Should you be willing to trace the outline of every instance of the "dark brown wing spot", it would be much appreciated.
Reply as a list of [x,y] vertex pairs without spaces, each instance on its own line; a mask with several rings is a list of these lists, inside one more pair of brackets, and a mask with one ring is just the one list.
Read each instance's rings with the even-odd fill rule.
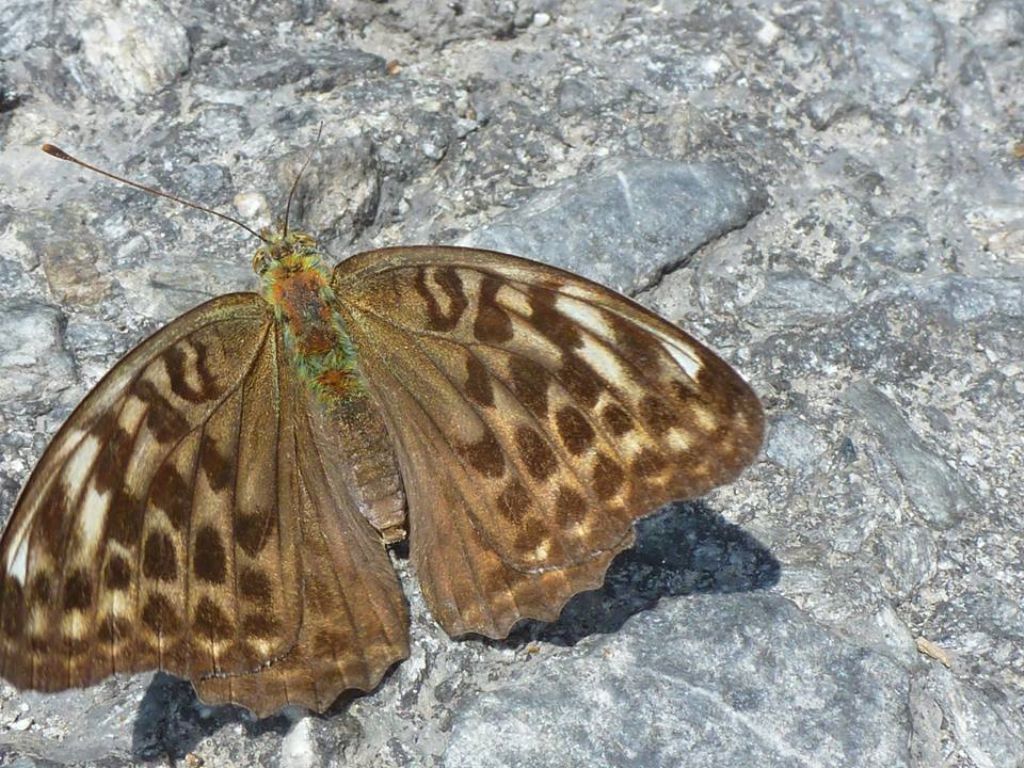
[[150,381],[143,379],[137,383],[133,393],[148,405],[146,420],[146,425],[160,443],[175,443],[189,431],[189,426],[186,420],[167,400]]
[[104,568],[103,575],[104,583],[108,589],[120,591],[128,589],[131,583],[132,569],[130,564],[125,558],[118,554],[114,553],[110,553]]
[[582,342],[578,325],[570,320],[555,309],[556,294],[552,291],[539,286],[531,286],[528,299],[531,310],[530,322],[539,332],[562,350],[567,352],[580,346]]
[[545,480],[557,469],[557,460],[551,449],[541,435],[535,430],[529,426],[521,425],[516,430],[516,441],[520,455],[528,471],[533,478],[539,481]]
[[180,625],[180,618],[168,599],[159,593],[152,593],[148,597],[142,612],[142,620],[144,624],[157,634],[176,634]]
[[280,629],[280,625],[273,615],[268,612],[247,615],[243,620],[242,625],[243,634],[247,637],[262,639],[274,639],[278,634]]
[[54,598],[54,584],[50,574],[46,571],[41,571],[34,575],[29,586],[29,593],[31,601],[41,605],[48,605]]
[[540,520],[535,517],[530,517],[525,520],[524,524],[520,527],[515,543],[517,550],[523,553],[531,552],[541,545],[547,537],[548,533],[547,528]]
[[172,526],[177,530],[181,530],[187,521],[191,511],[191,495],[189,488],[176,468],[169,464],[164,464],[157,471],[152,482],[150,490],[150,496],[152,503],[166,514]]
[[695,384],[689,384],[682,380],[678,379],[673,379],[672,384],[673,392],[678,400],[685,404],[693,402],[698,402],[702,400],[701,393]]
[[197,341],[192,341],[192,347],[196,354],[195,366],[194,370],[199,379],[199,388],[193,388],[188,381],[188,359],[180,343],[169,348],[163,356],[172,390],[179,397],[189,402],[198,403],[217,397],[216,384],[206,365],[206,347]]
[[36,540],[41,541],[51,555],[58,560],[62,555],[62,548],[65,543],[59,533],[65,529],[65,525],[70,516],[68,509],[68,495],[64,491],[61,483],[53,483],[37,514],[35,524],[39,531],[46,531],[49,535],[39,536]]
[[600,454],[594,466],[593,475],[594,488],[600,500],[606,500],[614,496],[622,485],[625,475],[619,464],[604,454]]
[[238,577],[240,591],[244,598],[266,604],[272,599],[272,590],[269,578],[262,571],[247,567],[240,570]]
[[3,608],[0,612],[0,629],[6,637],[15,637],[21,635],[25,627],[25,599],[24,592],[21,586],[15,579],[8,577],[2,580],[2,590],[0,590],[0,604]]
[[230,457],[225,455],[218,450],[216,444],[208,439],[203,442],[200,455],[201,465],[212,490],[219,491],[229,486],[234,481],[235,471],[235,464]]
[[517,480],[512,480],[498,497],[497,503],[499,510],[506,518],[514,523],[523,519],[530,509],[530,496],[522,484]]
[[664,400],[656,396],[648,394],[640,401],[640,413],[643,421],[653,434],[660,435],[672,428],[681,425],[682,421],[680,412]]
[[186,368],[187,362],[185,354],[178,344],[167,349],[163,356],[167,374],[173,392],[180,397],[192,402],[196,401],[195,394],[186,382]]
[[200,579],[213,584],[221,584],[225,581],[226,569],[225,549],[222,544],[219,532],[211,526],[205,524],[197,531],[193,559],[193,569],[196,576]]
[[564,356],[562,366],[559,372],[559,379],[572,399],[588,408],[595,406],[604,383],[602,379],[590,365],[574,354]]
[[633,422],[630,416],[622,407],[615,403],[610,403],[605,406],[601,412],[601,417],[614,436],[620,436],[628,432],[633,429]]
[[136,546],[141,534],[143,511],[142,505],[133,499],[122,489],[117,489],[114,494],[107,517],[107,536],[130,548]]
[[65,580],[64,589],[64,607],[65,611],[74,610],[86,610],[92,605],[92,580],[86,571],[79,568],[70,572]]
[[134,442],[134,438],[117,424],[115,410],[111,408],[103,417],[94,429],[94,433],[99,437],[103,444],[96,460],[93,476],[97,491],[102,494],[119,486],[123,481],[124,474],[130,458]]
[[263,548],[269,539],[273,529],[274,517],[269,511],[260,511],[252,514],[238,513],[235,519],[234,526],[235,540],[245,553],[251,557],[255,557]]
[[547,417],[548,400],[547,396],[551,375],[542,365],[530,359],[522,357],[512,357],[509,363],[509,368],[511,376],[511,388],[518,400],[524,404],[531,413],[538,417]]
[[146,539],[143,552],[143,572],[146,577],[163,581],[174,581],[177,577],[177,566],[176,555],[172,541],[166,533],[158,530],[151,532]]
[[657,338],[630,320],[614,313],[606,313],[605,317],[610,320],[614,332],[616,349],[627,359],[631,361],[635,366],[646,373],[653,374],[661,370],[664,352],[662,345]]
[[504,457],[500,446],[493,432],[485,426],[485,434],[476,442],[462,447],[461,453],[473,468],[487,477],[501,477],[504,472]]
[[484,407],[490,407],[494,405],[494,399],[491,382],[486,366],[474,355],[470,354],[467,358],[467,375],[465,391],[470,400]]
[[496,294],[502,284],[498,279],[492,276],[486,276],[482,279],[476,319],[474,323],[474,335],[477,340],[486,343],[504,343],[513,337],[512,323],[507,313],[496,301]]
[[[83,655],[92,648],[93,643],[91,637],[85,637],[79,638],[66,635],[62,639],[61,643],[62,649],[66,657],[79,657]],[[73,665],[70,669],[74,669]]]
[[134,623],[129,619],[108,614],[100,619],[97,628],[97,638],[103,643],[111,645],[117,645],[130,639],[134,633]]
[[559,433],[567,448],[574,455],[578,455],[588,448],[592,444],[595,433],[592,427],[580,411],[570,405],[560,409],[556,417],[556,422]]
[[200,392],[203,399],[210,400],[218,398],[222,393],[217,379],[210,370],[208,366],[208,357],[206,347],[201,340],[192,337],[191,342],[196,354],[196,369],[200,382]]
[[418,270],[414,281],[416,289],[426,304],[428,329],[438,331],[450,331],[454,329],[468,305],[461,280],[456,269],[449,267],[442,267],[433,271],[433,277],[449,300],[449,309],[446,315],[426,281],[427,271],[424,267]]
[[234,632],[234,627],[226,615],[214,601],[207,596],[203,596],[196,606],[193,622],[193,628],[196,633],[208,638],[213,642],[219,642],[230,638]]
[[560,524],[566,526],[583,521],[586,517],[588,509],[587,501],[574,489],[562,486],[559,490],[556,502],[556,515]]

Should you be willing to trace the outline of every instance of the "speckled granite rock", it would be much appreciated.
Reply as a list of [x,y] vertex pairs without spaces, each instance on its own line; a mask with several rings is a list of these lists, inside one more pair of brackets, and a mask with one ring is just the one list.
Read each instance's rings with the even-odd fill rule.
[[461,242],[505,248],[590,274],[625,289],[712,344],[762,392],[771,425],[762,458],[740,481],[695,504],[675,505],[641,525],[637,548],[616,560],[603,590],[576,597],[554,625],[526,624],[506,642],[451,641],[429,618],[405,559],[395,558],[413,610],[413,654],[368,695],[344,697],[323,717],[290,712],[258,722],[236,708],[204,708],[184,682],[161,674],[114,679],[87,690],[47,696],[0,687],[0,766],[173,764],[231,766],[691,765],[1024,766],[1024,134],[1024,14],[1017,0],[770,3],[514,2],[221,4],[9,0],[0,7],[0,514],[4,518],[47,439],[93,383],[144,334],[213,294],[253,287],[247,236],[241,230],[60,165],[36,149],[43,140],[263,226],[278,212],[322,120],[323,142],[297,199],[297,217],[337,256],[394,243]]

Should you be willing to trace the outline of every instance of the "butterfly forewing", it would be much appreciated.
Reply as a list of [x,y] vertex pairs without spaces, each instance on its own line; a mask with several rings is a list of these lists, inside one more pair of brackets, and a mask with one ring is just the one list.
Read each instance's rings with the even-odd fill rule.
[[266,310],[247,296],[226,296],[191,312],[136,349],[95,388],[59,432],[38,465],[13,512],[0,549],[0,563],[4,568],[0,659],[5,677],[20,685],[48,689],[87,684],[114,672],[162,666],[187,673],[213,668],[217,651],[190,637],[192,620],[216,620],[222,601],[189,573],[197,551],[215,539],[224,553],[223,538],[203,520],[192,526],[195,498],[216,509],[224,499],[224,455],[237,449],[226,423],[237,412],[240,388],[261,359],[270,325]]
[[503,636],[519,617],[552,618],[572,593],[599,585],[612,556],[632,542],[632,521],[670,500],[695,496],[734,478],[758,451],[763,427],[759,400],[732,369],[695,340],[638,305],[578,276],[515,257],[474,250],[424,247],[388,249],[356,256],[338,267],[333,281],[368,383],[385,410],[401,458],[409,500],[412,557],[434,614],[449,631]]
[[178,319],[131,352],[86,398],[51,443],[19,499],[0,545],[3,574],[0,601],[0,673],[18,686],[49,690],[89,684],[116,672],[162,668],[190,678],[208,701],[240,703],[264,715],[292,702],[323,710],[346,687],[372,688],[390,665],[407,654],[404,603],[380,542],[348,500],[325,488],[323,465],[309,445],[309,395],[283,357],[281,334],[266,303],[253,293],[218,298]]

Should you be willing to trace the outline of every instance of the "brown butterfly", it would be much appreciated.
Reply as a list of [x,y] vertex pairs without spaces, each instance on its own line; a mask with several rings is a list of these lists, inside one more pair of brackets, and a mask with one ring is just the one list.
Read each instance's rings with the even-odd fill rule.
[[[574,274],[521,258],[482,250],[427,246],[389,248],[357,255],[328,270],[312,237],[285,226],[255,234],[264,241],[254,258],[262,293],[235,293],[211,300],[170,323],[124,357],[87,396],[49,444],[11,514],[0,547],[0,674],[18,687],[52,690],[89,685],[112,674],[159,668],[190,679],[204,702],[241,704],[263,717],[291,703],[322,712],[345,689],[372,690],[389,667],[408,656],[408,610],[385,546],[408,536],[410,556],[431,613],[449,634],[505,637],[520,618],[553,620],[573,594],[599,587],[613,557],[634,542],[633,522],[671,500],[694,497],[733,479],[758,453],[764,419],[757,396],[727,364],[688,334],[623,296]],[[52,146],[49,153],[77,162]]]

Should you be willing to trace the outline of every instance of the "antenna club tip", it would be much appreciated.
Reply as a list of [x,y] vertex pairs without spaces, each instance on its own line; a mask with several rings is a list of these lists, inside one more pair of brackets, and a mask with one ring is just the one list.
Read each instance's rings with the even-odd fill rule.
[[48,143],[44,143],[41,148],[43,152],[62,160],[72,160],[71,156],[58,147]]

